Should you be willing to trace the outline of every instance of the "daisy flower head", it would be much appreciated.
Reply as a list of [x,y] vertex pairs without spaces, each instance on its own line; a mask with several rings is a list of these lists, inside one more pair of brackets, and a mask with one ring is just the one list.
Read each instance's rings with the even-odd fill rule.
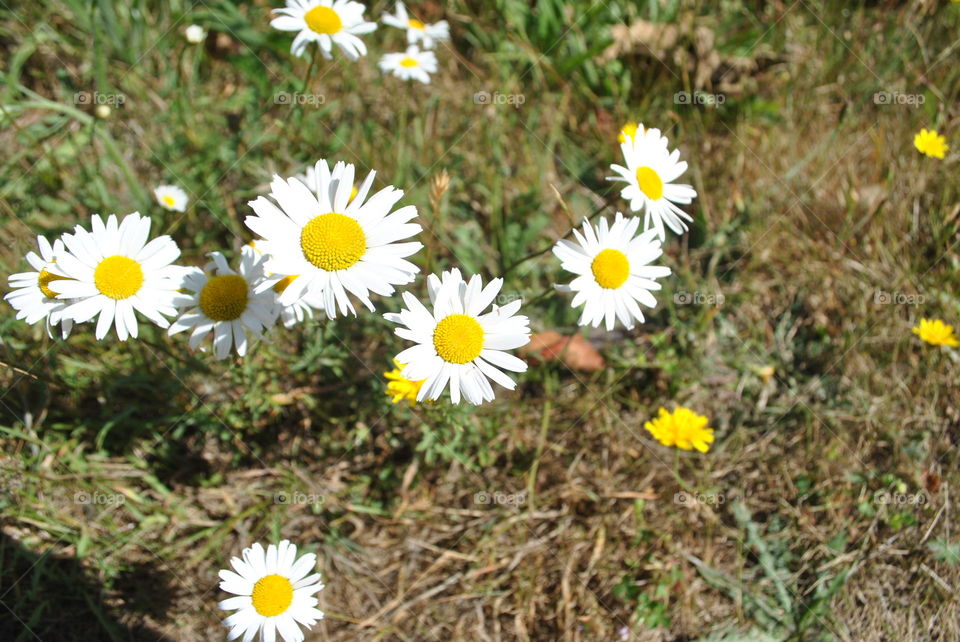
[[617,139],[621,144],[633,139],[636,135],[638,131],[643,132],[643,126],[638,122],[628,122],[622,127]]
[[103,339],[114,325],[119,340],[138,336],[137,311],[161,328],[167,328],[170,322],[164,317],[177,315],[174,303],[184,269],[172,263],[180,256],[180,249],[170,236],[164,235],[148,241],[151,223],[150,219],[134,211],[119,222],[116,215],[110,215],[105,222],[98,214],[91,217],[91,232],[78,225],[73,233],[62,235],[65,251],[56,254],[56,272],[66,278],[48,282],[48,288],[57,294],[57,298],[66,301],[61,317],[79,323],[89,321],[99,314],[95,335],[98,340]]
[[947,324],[940,320],[933,320],[922,318],[918,326],[912,328],[912,333],[916,335],[923,341],[931,345],[942,346],[957,347],[960,343],[955,336],[953,326]]
[[367,199],[376,172],[370,172],[351,201],[355,170],[352,164],[337,163],[332,172],[323,160],[316,164],[317,180],[316,194],[297,178],[285,179],[275,176],[271,186],[272,201],[265,196],[249,202],[256,215],[245,218],[246,225],[263,239],[256,244],[267,256],[265,270],[272,275],[260,287],[265,290],[286,276],[297,276],[278,296],[280,305],[288,305],[304,297],[331,318],[356,312],[348,292],[373,312],[370,292],[386,297],[394,293],[394,286],[411,283],[420,268],[405,259],[423,248],[418,241],[399,242],[421,232],[421,225],[409,222],[418,215],[415,206],[405,206],[390,212],[403,195],[404,191],[388,186]]
[[651,292],[661,290],[661,285],[654,280],[669,275],[670,267],[649,265],[663,254],[656,230],[648,230],[638,235],[639,219],[635,217],[625,218],[618,212],[612,226],[602,217],[595,228],[585,218],[581,231],[573,229],[576,242],[562,239],[554,246],[553,253],[561,262],[561,268],[578,275],[568,286],[556,286],[562,291],[576,292],[572,302],[574,308],[584,306],[578,324],[598,327],[603,320],[607,331],[613,330],[618,319],[628,329],[632,329],[635,321],[644,322],[644,317],[638,303],[653,309],[658,303]]
[[157,200],[164,209],[171,211],[184,212],[188,203],[189,199],[185,191],[179,187],[174,185],[162,185],[155,188],[154,193]]
[[403,80],[417,80],[425,84],[431,83],[430,74],[437,72],[437,56],[431,51],[420,51],[415,45],[411,45],[404,53],[389,53],[384,55],[377,64],[384,73],[389,73]]
[[286,0],[286,7],[273,10],[277,16],[271,22],[271,26],[282,31],[299,31],[292,44],[291,52],[294,56],[301,57],[309,43],[316,42],[323,56],[328,59],[332,58],[333,44],[337,46],[348,58],[355,60],[367,53],[366,46],[358,36],[372,32],[376,29],[376,23],[363,20],[363,15],[365,8],[362,3],[351,0]]
[[672,183],[686,171],[688,163],[679,160],[680,150],[668,151],[668,139],[656,128],[646,129],[638,123],[638,128],[632,136],[624,137],[621,148],[627,167],[615,164],[610,167],[618,175],[607,179],[626,183],[620,195],[629,202],[631,210],[637,212],[645,210],[644,229],[655,228],[661,241],[665,240],[665,225],[678,235],[689,229],[684,221],[692,221],[691,217],[679,208],[677,204],[690,204],[698,193],[689,185]]
[[225,359],[233,348],[241,358],[246,355],[248,347],[248,332],[260,339],[264,338],[263,331],[272,328],[276,317],[274,293],[268,290],[260,293],[254,291],[264,279],[263,266],[265,258],[249,246],[243,246],[237,271],[233,270],[220,252],[208,253],[211,260],[203,269],[190,267],[182,278],[181,291],[174,302],[178,307],[186,310],[170,327],[168,332],[171,336],[187,330],[192,330],[188,346],[193,350],[197,349],[205,338],[212,334],[214,353],[217,360]]
[[709,422],[708,418],[683,407],[679,407],[672,413],[661,407],[657,417],[645,423],[644,427],[649,432],[664,446],[675,446],[684,450],[695,449],[703,453],[709,451],[709,446],[714,440],[713,430],[707,427]]
[[417,401],[417,396],[425,381],[413,381],[403,376],[402,372],[406,366],[395,359],[393,361],[395,368],[384,373],[388,381],[385,391],[387,396],[391,397],[392,403],[396,404],[405,399],[409,401],[411,407],[415,406]]
[[415,18],[410,16],[403,2],[398,2],[394,14],[385,14],[382,19],[385,24],[405,30],[409,45],[420,43],[425,50],[433,49],[437,42],[449,40],[449,26],[446,20],[431,24],[427,24]]
[[914,145],[917,150],[925,155],[939,159],[943,159],[949,150],[944,136],[938,134],[936,130],[928,130],[924,128],[914,136]]
[[230,564],[234,570],[220,570],[220,589],[235,596],[222,601],[218,605],[220,609],[234,612],[223,621],[223,625],[230,629],[227,640],[233,640],[243,635],[244,642],[250,642],[258,634],[261,641],[274,642],[277,632],[284,642],[301,642],[305,639],[300,625],[310,628],[325,615],[316,608],[318,601],[315,595],[324,588],[320,573],[311,573],[316,565],[316,555],[310,553],[297,557],[297,546],[284,539],[277,545],[270,544],[266,550],[258,542],[242,551],[242,558],[232,557]]
[[406,308],[399,313],[386,314],[385,319],[403,326],[396,329],[396,335],[418,344],[397,354],[396,360],[407,365],[402,370],[402,376],[413,381],[424,381],[416,397],[417,402],[427,399],[436,400],[449,385],[452,403],[460,403],[461,395],[470,403],[475,405],[495,399],[489,379],[512,391],[516,384],[502,369],[520,373],[527,369],[526,362],[506,352],[527,344],[530,339],[529,319],[525,316],[517,315],[522,301],[515,300],[503,307],[493,306],[491,311],[484,313],[496,298],[503,284],[503,279],[494,279],[484,287],[478,275],[465,282],[457,268],[443,273],[441,278],[430,274],[427,283],[432,312],[409,292],[402,293]]
[[56,256],[64,251],[63,240],[57,239],[52,246],[44,236],[38,234],[37,245],[38,253],[31,251],[26,254],[25,258],[34,271],[13,274],[7,280],[12,291],[3,297],[17,312],[16,318],[32,325],[42,320],[46,321],[48,336],[52,326],[61,325],[62,338],[66,339],[72,328],[72,321],[68,319],[61,319],[66,302],[57,299],[57,293],[49,288],[51,282],[67,278],[57,273]]
[[188,43],[193,44],[199,44],[205,41],[207,36],[207,31],[201,26],[196,24],[192,24],[184,30],[184,36]]

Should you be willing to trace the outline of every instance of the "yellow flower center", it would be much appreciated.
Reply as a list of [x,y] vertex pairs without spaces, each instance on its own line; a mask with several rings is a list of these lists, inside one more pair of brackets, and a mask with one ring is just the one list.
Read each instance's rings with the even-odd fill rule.
[[175,206],[175,199],[169,195],[165,195],[162,197],[162,201],[167,207],[172,208]]
[[419,20],[415,19],[408,19],[408,26],[414,29],[421,30],[425,29],[424,23]]
[[484,348],[484,333],[480,324],[472,317],[461,314],[454,314],[448,316],[439,322],[434,330],[433,341],[438,354],[445,362],[460,364],[469,363],[478,357]]
[[246,309],[248,302],[248,283],[242,276],[234,274],[211,277],[199,294],[199,304],[202,311],[207,317],[214,321],[231,321],[240,317]]
[[366,250],[366,238],[362,228],[354,218],[338,213],[327,213],[315,217],[306,224],[301,233],[301,248],[305,258],[318,268],[329,271],[343,270],[357,263],[363,256]]
[[317,6],[307,12],[304,16],[305,21],[308,27],[313,31],[317,33],[330,35],[338,33],[342,28],[343,24],[341,19],[337,12],[329,7],[321,6]]
[[53,291],[49,288],[49,283],[56,280],[73,280],[66,277],[57,275],[50,272],[45,269],[41,269],[38,278],[38,287],[45,296],[52,299],[57,297],[57,293]]
[[252,593],[252,604],[259,615],[266,617],[273,617],[283,613],[291,606],[293,599],[293,587],[289,579],[280,575],[273,574],[265,576],[255,583]]
[[358,188],[354,185],[351,190],[351,194],[349,198],[349,202],[355,199],[358,193]]
[[144,281],[144,273],[139,263],[128,257],[119,255],[115,255],[102,260],[94,271],[94,283],[101,294],[115,300],[120,300],[128,298],[136,294],[142,286]]
[[598,284],[602,287],[608,289],[617,289],[628,279],[630,272],[629,261],[623,252],[615,249],[605,249],[596,255],[591,265],[592,272]]
[[273,289],[278,295],[283,293],[285,290],[299,275],[290,275],[283,278],[274,285]]
[[655,201],[660,199],[663,195],[663,182],[655,170],[647,166],[644,166],[637,169],[636,174],[640,190],[649,198]]
[[420,64],[417,60],[411,57],[405,57],[399,62],[400,66],[405,67],[416,67]]

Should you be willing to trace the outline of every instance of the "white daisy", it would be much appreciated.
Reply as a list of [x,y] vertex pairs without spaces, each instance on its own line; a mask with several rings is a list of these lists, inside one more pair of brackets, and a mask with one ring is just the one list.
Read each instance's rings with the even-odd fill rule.
[[205,338],[212,333],[215,358],[219,360],[225,359],[234,347],[239,356],[245,356],[248,346],[247,331],[263,340],[263,331],[272,328],[275,320],[275,295],[269,291],[258,293],[254,291],[264,279],[263,264],[265,259],[249,246],[243,246],[238,271],[234,271],[220,252],[210,252],[211,260],[204,269],[190,268],[184,275],[181,286],[182,293],[174,300],[179,309],[187,308],[186,312],[170,326],[169,335],[192,329],[189,346],[195,350]]
[[119,224],[115,215],[110,215],[105,224],[98,214],[91,217],[92,233],[77,225],[74,233],[62,235],[66,250],[56,255],[56,272],[69,278],[50,282],[47,286],[67,303],[61,317],[80,324],[99,315],[95,334],[98,340],[106,336],[113,324],[120,340],[138,336],[137,311],[162,328],[168,328],[169,322],[165,317],[177,314],[173,303],[184,268],[171,264],[181,255],[177,244],[166,234],[148,242],[151,220],[136,212],[126,216]]
[[403,80],[417,80],[426,84],[430,84],[430,74],[437,72],[437,58],[431,50],[422,52],[414,45],[409,47],[405,53],[389,53],[384,55],[379,62],[378,65],[383,72],[390,73]]
[[207,31],[201,26],[196,24],[192,24],[184,30],[185,39],[191,44],[199,44],[205,41],[207,36]]
[[179,187],[174,185],[162,185],[155,188],[154,193],[157,200],[164,209],[172,211],[185,212],[189,199],[185,191]]
[[516,316],[522,301],[516,300],[501,308],[495,305],[489,313],[481,314],[494,301],[502,286],[504,280],[497,278],[484,287],[479,276],[474,276],[466,283],[457,268],[443,273],[442,280],[433,274],[428,277],[428,290],[433,312],[428,311],[409,291],[402,294],[406,308],[399,313],[386,314],[385,319],[405,326],[396,330],[396,335],[418,344],[396,355],[396,361],[407,364],[403,369],[402,376],[414,381],[425,380],[416,399],[438,399],[449,383],[452,403],[459,403],[462,393],[468,402],[476,405],[495,398],[488,378],[512,391],[516,383],[499,368],[521,373],[527,369],[526,363],[505,351],[526,345],[530,339],[529,322],[527,316]]
[[644,230],[656,227],[658,238],[665,240],[664,224],[677,234],[681,234],[689,228],[684,221],[692,221],[691,217],[679,208],[676,204],[690,204],[698,193],[689,185],[672,183],[687,170],[687,163],[679,160],[680,150],[668,151],[668,139],[662,135],[658,129],[645,129],[639,124],[638,129],[621,143],[621,149],[624,155],[626,167],[614,164],[610,168],[619,176],[607,178],[613,181],[627,182],[620,195],[629,202],[631,210],[636,212],[645,209]]
[[367,53],[366,47],[358,35],[370,33],[376,29],[376,23],[365,21],[363,15],[365,8],[363,4],[350,0],[287,0],[287,7],[274,10],[278,16],[271,21],[271,26],[282,31],[299,31],[291,46],[291,53],[296,56],[301,56],[309,43],[316,42],[325,58],[330,59],[332,55],[332,50],[334,43],[351,59],[355,60]]
[[297,558],[297,547],[284,539],[277,545],[269,545],[265,552],[259,542],[242,551],[242,559],[235,557],[231,558],[231,565],[236,572],[224,569],[219,572],[221,590],[237,595],[219,602],[219,609],[235,612],[222,622],[229,629],[228,641],[243,636],[243,642],[250,642],[259,632],[259,641],[274,642],[278,631],[284,642],[301,642],[305,639],[300,625],[310,628],[325,615],[316,608],[318,601],[314,595],[324,588],[319,573],[311,573],[316,565],[316,554],[309,553]]
[[351,201],[355,170],[352,164],[338,163],[331,172],[324,160],[316,164],[317,193],[295,178],[285,180],[276,175],[271,185],[271,195],[277,204],[263,196],[249,203],[257,215],[245,218],[246,225],[263,239],[256,244],[268,257],[265,268],[272,276],[260,288],[267,289],[286,276],[298,276],[278,295],[280,304],[289,305],[305,296],[308,303],[324,310],[328,317],[335,318],[337,314],[357,314],[347,292],[358,298],[371,312],[374,308],[369,292],[385,296],[392,295],[395,286],[411,283],[420,268],[404,259],[423,248],[420,242],[397,242],[419,233],[422,226],[408,222],[417,216],[417,208],[408,205],[390,213],[404,192],[389,185],[366,200],[376,172],[369,173]]
[[39,255],[31,250],[25,257],[27,261],[35,271],[15,274],[8,277],[9,285],[13,290],[3,297],[12,305],[17,312],[16,318],[32,325],[41,320],[46,320],[47,331],[49,335],[51,327],[60,324],[62,337],[66,339],[72,328],[72,320],[60,318],[66,303],[57,299],[57,294],[48,286],[51,282],[67,278],[56,273],[55,261],[56,255],[64,251],[63,241],[57,239],[52,246],[45,237],[38,235],[37,240]]
[[403,2],[397,2],[395,14],[385,14],[382,19],[385,24],[406,30],[408,44],[422,43],[423,49],[432,49],[438,41],[449,41],[449,27],[446,20],[431,24],[426,24],[419,20],[410,16]]
[[651,292],[662,288],[654,279],[670,275],[670,267],[648,265],[662,255],[661,243],[657,238],[657,231],[650,229],[636,236],[640,221],[635,217],[625,218],[618,212],[611,227],[603,217],[595,229],[585,218],[582,235],[577,229],[572,230],[578,243],[562,239],[553,247],[553,253],[560,259],[562,268],[578,275],[568,286],[558,286],[559,290],[576,292],[572,302],[573,308],[585,306],[578,324],[598,327],[603,320],[608,331],[613,329],[617,319],[628,329],[633,328],[635,319],[643,323],[644,317],[637,302],[654,309],[658,303]]

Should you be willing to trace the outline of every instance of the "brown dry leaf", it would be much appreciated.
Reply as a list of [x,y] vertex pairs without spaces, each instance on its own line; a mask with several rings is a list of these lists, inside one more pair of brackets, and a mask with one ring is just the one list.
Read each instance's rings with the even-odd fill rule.
[[546,331],[532,335],[530,343],[524,348],[524,352],[540,360],[546,361],[559,360],[573,370],[592,372],[598,371],[606,367],[605,360],[589,341],[579,334],[565,336],[555,331]]

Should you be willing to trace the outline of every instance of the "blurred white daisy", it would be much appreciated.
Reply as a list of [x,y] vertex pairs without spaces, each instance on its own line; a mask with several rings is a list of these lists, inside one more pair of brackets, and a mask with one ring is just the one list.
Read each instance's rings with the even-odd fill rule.
[[316,565],[316,555],[309,553],[297,558],[297,547],[284,539],[277,546],[270,544],[266,550],[258,542],[242,551],[242,559],[233,556],[230,563],[234,570],[220,570],[220,589],[235,596],[222,601],[218,605],[221,610],[235,611],[222,622],[229,629],[228,640],[233,640],[243,635],[244,642],[250,642],[259,634],[260,641],[275,642],[277,632],[285,642],[301,642],[305,639],[300,625],[310,628],[325,615],[316,608],[318,601],[315,595],[324,588],[320,573],[312,573]]
[[645,129],[639,124],[638,129],[630,136],[626,136],[621,145],[627,167],[614,164],[610,168],[618,175],[607,180],[627,182],[620,195],[628,201],[631,210],[637,212],[645,210],[644,229],[656,228],[658,237],[665,241],[665,225],[678,235],[689,229],[684,221],[692,221],[691,217],[677,206],[691,203],[698,193],[689,185],[672,183],[686,171],[688,163],[679,160],[680,150],[668,151],[668,139],[662,135],[658,129]]
[[114,324],[120,341],[139,336],[135,310],[162,328],[167,328],[170,322],[164,317],[177,315],[174,302],[184,268],[171,264],[181,255],[177,244],[167,234],[148,241],[151,221],[136,212],[126,216],[119,224],[116,215],[110,215],[105,223],[98,214],[91,217],[92,233],[77,225],[74,233],[62,235],[66,250],[56,255],[56,272],[69,278],[49,282],[48,287],[67,303],[61,317],[80,324],[99,315],[95,335],[98,340],[104,338]]
[[16,318],[32,325],[45,319],[48,335],[52,326],[61,325],[62,338],[66,339],[72,329],[72,320],[60,318],[66,303],[57,299],[57,294],[48,286],[51,282],[67,278],[56,273],[55,256],[64,251],[63,241],[57,239],[52,246],[44,236],[38,235],[37,240],[39,255],[31,250],[25,257],[27,261],[35,271],[14,274],[8,277],[9,285],[13,290],[3,297],[17,312]]
[[185,212],[189,199],[185,191],[179,187],[174,185],[162,185],[155,188],[154,193],[157,200],[164,209],[172,211]]
[[182,292],[175,300],[177,307],[187,310],[169,327],[170,336],[186,330],[192,330],[189,342],[190,348],[195,350],[208,335],[213,335],[214,356],[219,360],[225,359],[233,348],[241,358],[248,352],[248,332],[263,340],[263,331],[272,328],[276,317],[274,294],[269,291],[258,293],[254,290],[264,280],[263,265],[265,258],[250,246],[243,246],[238,270],[234,271],[220,252],[209,252],[211,260],[203,269],[191,268],[184,275],[181,287]]
[[402,376],[414,381],[425,380],[417,395],[417,401],[438,399],[449,383],[452,403],[460,403],[461,394],[467,401],[476,405],[495,398],[488,378],[508,389],[515,389],[515,382],[500,369],[523,373],[527,368],[526,362],[504,351],[526,346],[530,339],[529,322],[527,316],[515,316],[521,305],[520,299],[501,307],[494,305],[490,312],[483,313],[496,298],[503,284],[503,279],[494,279],[484,288],[478,275],[465,282],[456,268],[442,274],[442,279],[434,275],[428,276],[428,290],[433,312],[429,310],[409,292],[402,293],[406,308],[399,313],[386,314],[385,319],[405,326],[396,329],[396,335],[418,344],[403,351],[395,357],[396,361],[407,364],[402,371]]
[[382,19],[385,24],[405,30],[407,37],[408,44],[420,43],[424,49],[432,49],[438,41],[449,41],[449,27],[446,20],[431,24],[426,24],[419,20],[410,16],[403,2],[398,2],[394,14],[385,14]]
[[201,26],[196,24],[192,24],[184,30],[184,34],[187,41],[192,44],[199,44],[205,41],[208,32]]
[[262,196],[249,203],[257,215],[245,218],[246,225],[263,239],[256,244],[268,257],[265,268],[272,275],[260,288],[267,289],[284,277],[297,276],[277,297],[281,305],[289,305],[302,298],[321,309],[332,319],[339,314],[357,314],[347,292],[359,299],[370,311],[374,309],[369,293],[390,296],[395,286],[409,284],[420,268],[404,259],[423,248],[419,241],[397,242],[421,232],[421,225],[408,222],[418,215],[415,206],[405,206],[391,213],[393,207],[403,195],[403,191],[389,185],[366,200],[376,172],[370,172],[351,201],[355,170],[352,164],[338,163],[331,173],[325,161],[316,164],[317,193],[295,178],[285,179],[275,176],[271,186],[271,196],[276,203]]
[[562,239],[554,246],[553,253],[560,259],[562,268],[578,276],[567,286],[558,286],[559,290],[576,292],[572,302],[573,308],[584,307],[578,324],[598,327],[603,320],[607,330],[614,330],[617,318],[627,329],[634,328],[634,318],[642,323],[644,318],[638,302],[650,308],[656,307],[657,301],[650,292],[660,290],[661,286],[654,279],[670,275],[670,267],[648,265],[662,255],[661,243],[657,238],[657,231],[652,229],[636,235],[640,221],[635,217],[625,218],[618,211],[613,225],[609,226],[606,218],[601,218],[597,227],[593,227],[588,220],[584,220],[582,234],[576,229],[572,230],[578,243]]
[[430,83],[430,74],[437,72],[437,58],[432,51],[421,51],[413,44],[403,53],[389,53],[384,55],[379,62],[378,65],[383,72],[390,73],[403,80],[417,80],[426,84]]
[[366,47],[358,35],[370,33],[376,29],[376,23],[363,20],[363,13],[365,9],[363,4],[350,0],[287,0],[287,7],[273,10],[278,16],[271,21],[271,26],[281,31],[299,31],[291,46],[291,54],[301,57],[309,43],[316,42],[325,58],[331,59],[333,44],[337,45],[348,58],[355,60],[367,53]]

